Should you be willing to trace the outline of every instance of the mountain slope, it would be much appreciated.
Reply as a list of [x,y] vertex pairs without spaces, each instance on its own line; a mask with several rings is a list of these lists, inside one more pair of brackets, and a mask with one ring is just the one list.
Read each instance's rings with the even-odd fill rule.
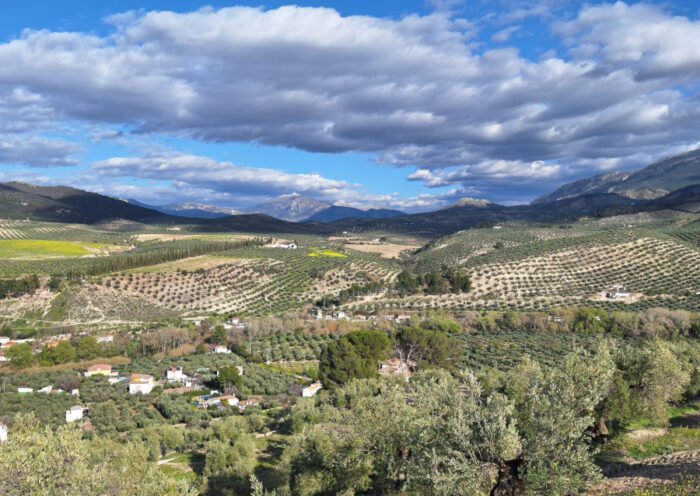
[[302,221],[311,217],[315,214],[330,207],[329,203],[317,200],[294,193],[289,195],[283,195],[275,199],[257,206],[251,210],[251,213],[260,213],[286,221],[297,222]]
[[627,173],[618,172],[596,176],[564,185],[553,192],[537,199],[532,203],[544,203],[587,194],[600,193],[616,193],[630,198],[645,199],[659,198],[669,193],[688,186],[700,183],[700,149],[663,159],[635,172]]
[[700,184],[678,190],[663,197],[651,200],[639,200],[613,193],[599,193],[583,195],[550,202],[506,207],[501,205],[478,206],[470,205],[388,219],[359,221],[355,220],[342,220],[329,224],[338,231],[346,231],[352,229],[359,231],[381,231],[401,233],[430,237],[454,233],[458,231],[480,226],[488,226],[506,222],[550,223],[574,221],[584,217],[606,217],[623,214],[630,214],[671,209],[686,211],[700,211]]
[[343,206],[332,205],[327,208],[316,213],[307,219],[309,221],[326,223],[346,219],[379,219],[396,217],[405,215],[403,212],[389,209],[372,209],[364,210],[356,208]]
[[134,199],[125,200],[131,204],[150,209],[169,215],[176,216],[199,219],[209,219],[220,218],[235,215],[240,215],[242,212],[228,208],[223,208],[205,204],[195,203],[178,203],[159,206],[146,204]]
[[28,218],[36,220],[84,223],[89,224],[112,218],[119,218],[135,221],[141,221],[166,217],[161,212],[131,204],[127,202],[102,195],[64,186],[37,186],[25,183],[12,182],[0,185],[0,217],[17,219]]

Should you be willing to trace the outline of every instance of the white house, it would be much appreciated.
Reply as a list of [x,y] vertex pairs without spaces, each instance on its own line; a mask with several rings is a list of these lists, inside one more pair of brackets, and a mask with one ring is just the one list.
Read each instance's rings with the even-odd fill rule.
[[237,365],[236,368],[238,372],[239,376],[243,376],[244,370],[243,366],[241,365]]
[[97,342],[102,344],[107,343],[112,343],[114,340],[114,336],[112,335],[109,335],[105,336],[97,336],[96,339]]
[[348,318],[347,314],[343,311],[336,311],[332,313],[332,319],[339,320],[344,320]]
[[244,330],[246,327],[246,325],[241,319],[237,318],[231,318],[225,322],[224,326],[225,330],[229,331],[238,330]]
[[23,387],[19,387],[18,386],[17,391],[19,394],[27,394],[32,393],[34,392],[33,388]]
[[317,382],[310,385],[302,390],[302,397],[306,398],[315,396],[322,388],[322,384],[319,382]]
[[219,401],[223,404],[230,406],[237,406],[239,403],[239,399],[234,395],[224,395],[218,397]]
[[272,248],[291,249],[297,249],[298,247],[296,243],[295,242],[292,242],[288,243],[271,243],[264,245],[264,248]]
[[214,353],[226,354],[230,354],[232,352],[231,351],[227,346],[219,345],[214,348]]
[[8,437],[8,429],[6,425],[4,424],[0,424],[0,444],[1,444],[7,441]]
[[175,382],[184,382],[187,377],[187,375],[183,373],[183,368],[180,366],[174,366],[176,367],[171,367],[167,369],[166,373],[166,377],[168,381]]
[[129,381],[129,394],[150,394],[155,386],[155,380],[153,376],[145,374],[131,374]]
[[65,414],[65,418],[67,423],[71,423],[77,421],[82,420],[87,410],[81,405],[77,405],[72,407],[68,410],[66,410]]

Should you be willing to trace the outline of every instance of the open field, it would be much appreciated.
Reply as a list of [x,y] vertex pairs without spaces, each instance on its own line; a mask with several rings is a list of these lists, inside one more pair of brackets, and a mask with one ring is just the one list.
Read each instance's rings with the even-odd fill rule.
[[344,246],[348,249],[368,253],[374,253],[378,254],[383,258],[390,259],[399,258],[403,253],[416,250],[420,246],[410,245],[405,245],[386,243],[356,243],[346,243]]
[[21,239],[12,240],[2,239],[0,242],[0,258],[11,259],[29,259],[59,257],[74,257],[104,255],[114,250],[115,247],[102,244],[93,243],[43,240]]
[[[654,307],[700,310],[700,223],[690,214],[661,213],[587,220],[560,226],[505,224],[495,228],[473,229],[437,239],[410,255],[403,251],[416,249],[415,240],[388,237],[387,241],[347,236],[279,236],[297,242],[297,250],[246,245],[223,249],[221,244],[235,240],[243,244],[248,236],[180,231],[103,233],[116,243],[93,243],[101,234],[83,227],[59,224],[41,240],[20,239],[0,240],[0,272],[1,276],[86,274],[80,283],[72,285],[58,297],[36,297],[1,303],[0,314],[14,318],[28,317],[52,320],[70,317],[71,322],[135,321],[210,313],[260,315],[296,310],[352,287],[371,283],[379,285],[369,293],[346,300],[344,308],[365,313],[377,310],[403,309],[420,311],[439,309],[458,312],[468,310],[544,310],[568,306],[594,306],[612,310],[636,311]],[[400,297],[391,290],[398,273],[406,267],[420,274],[444,266],[462,268],[473,280],[470,292],[458,294],[418,294]],[[607,289],[616,285],[623,286],[631,295],[613,300],[604,296]],[[51,228],[39,223],[19,223],[13,227],[25,231]],[[121,253],[99,251],[109,246],[128,251]],[[58,240],[69,233],[75,240]],[[404,252],[400,259],[388,258]]]

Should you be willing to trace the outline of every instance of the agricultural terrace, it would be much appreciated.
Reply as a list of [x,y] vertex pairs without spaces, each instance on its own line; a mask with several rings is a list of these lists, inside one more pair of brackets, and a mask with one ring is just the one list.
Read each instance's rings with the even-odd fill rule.
[[[415,257],[418,270],[429,270],[443,265],[464,267],[472,278],[472,289],[468,294],[423,296],[387,299],[381,302],[351,303],[347,308],[367,311],[383,308],[401,308],[417,310],[444,309],[456,311],[468,309],[497,309],[536,310],[556,307],[589,305],[603,308],[634,311],[652,307],[664,307],[697,311],[700,307],[700,229],[697,222],[656,229],[646,226],[598,229],[594,223],[560,228],[525,228],[504,226],[500,229],[475,229],[437,240]],[[605,297],[605,290],[614,285],[624,286],[631,294],[628,298],[613,301]]]
[[133,269],[124,273],[113,273],[94,283],[93,291],[116,293],[136,298],[158,307],[184,314],[219,313],[234,313],[248,315],[276,313],[299,308],[327,294],[335,294],[355,284],[362,284],[372,281],[392,281],[399,272],[398,268],[376,256],[363,254],[342,254],[330,248],[301,248],[294,250],[248,247]]

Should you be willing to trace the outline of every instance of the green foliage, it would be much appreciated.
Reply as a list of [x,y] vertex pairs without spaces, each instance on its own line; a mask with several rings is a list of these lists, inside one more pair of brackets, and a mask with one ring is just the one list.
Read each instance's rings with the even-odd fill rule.
[[54,365],[72,362],[76,359],[77,355],[76,350],[68,341],[61,341],[56,346],[52,347],[45,346],[41,353],[39,355],[39,361],[41,365]]
[[234,366],[227,366],[219,369],[219,373],[216,381],[220,389],[223,390],[238,386],[241,384],[241,378],[239,374],[238,369]]
[[22,343],[13,346],[5,352],[5,357],[10,360],[10,365],[12,368],[19,369],[25,368],[30,366],[34,363],[35,359],[30,345],[26,343]]
[[388,357],[391,343],[387,335],[380,331],[357,331],[348,334],[335,341],[328,344],[321,354],[319,364],[319,377],[323,383],[329,386],[334,385],[345,384],[353,379],[377,377],[379,361]]
[[535,494],[565,495],[579,491],[598,476],[598,470],[591,460],[590,432],[596,420],[595,409],[608,393],[613,375],[614,363],[608,347],[602,346],[594,356],[579,354],[569,355],[560,368],[540,369],[536,364],[527,361],[510,372],[506,384],[507,395],[515,402],[518,429],[523,442],[522,464],[520,472],[527,485],[528,493]]
[[186,483],[171,480],[161,473],[155,465],[147,461],[147,452],[142,444],[133,442],[126,444],[115,443],[102,439],[95,443],[82,439],[82,433],[75,425],[62,427],[56,430],[38,426],[32,418],[17,418],[8,441],[0,450],[0,472],[4,474],[0,481],[0,493],[7,496],[22,496],[30,494],[36,496],[115,494],[126,496],[194,496],[195,491]]
[[457,347],[452,343],[450,338],[444,332],[428,330],[421,327],[402,327],[397,334],[397,348],[403,361],[407,363],[415,363],[419,368],[428,366],[441,367],[445,368],[450,366],[455,358],[454,354]]
[[407,295],[422,292],[428,294],[461,293],[468,292],[471,287],[471,281],[469,275],[462,270],[444,266],[439,270],[435,269],[415,276],[405,270],[400,273],[397,278],[395,284],[395,289],[402,295]]
[[26,294],[34,293],[40,286],[40,281],[36,275],[30,275],[19,279],[6,279],[0,280],[0,299],[11,297],[17,297]]

